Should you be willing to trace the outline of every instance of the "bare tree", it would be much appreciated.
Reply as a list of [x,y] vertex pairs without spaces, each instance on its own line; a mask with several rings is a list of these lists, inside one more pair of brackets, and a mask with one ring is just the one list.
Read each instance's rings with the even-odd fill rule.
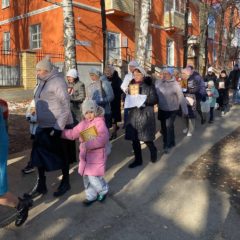
[[62,3],[63,8],[64,28],[64,40],[65,60],[65,71],[69,71],[68,70],[73,68],[76,69],[76,51],[75,38],[76,40],[75,29],[74,20],[73,7],[72,0],[63,0]]
[[186,67],[187,66],[188,54],[188,41],[189,37],[188,30],[188,22],[190,6],[190,1],[188,0],[186,0],[185,5],[185,10],[184,23],[185,21],[184,30],[183,47],[184,47],[183,62],[183,67]]
[[103,68],[104,66],[104,69],[107,64],[107,59],[106,55],[107,49],[107,26],[106,17],[105,4],[105,0],[100,0],[101,8],[101,15],[102,27],[103,43]]
[[138,37],[138,39],[135,39],[135,43],[137,46],[137,51],[136,58],[138,62],[141,66],[143,66],[145,65],[146,53],[148,34],[149,20],[150,4],[150,0],[141,0],[141,8],[140,25],[140,29]]

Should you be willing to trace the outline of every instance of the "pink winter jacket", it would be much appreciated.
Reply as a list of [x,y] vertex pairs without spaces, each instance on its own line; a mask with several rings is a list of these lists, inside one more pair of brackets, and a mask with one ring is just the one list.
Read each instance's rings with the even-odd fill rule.
[[[106,145],[109,140],[109,134],[103,117],[95,117],[92,121],[82,120],[77,126],[72,129],[64,130],[62,133],[62,138],[73,140],[79,138],[80,143],[79,150],[80,150],[79,157],[80,162],[79,163],[79,167],[78,171],[80,175],[97,176],[104,176],[106,164],[107,157],[106,150]],[[92,126],[95,126],[99,135],[94,139],[84,143],[80,137],[80,132]]]

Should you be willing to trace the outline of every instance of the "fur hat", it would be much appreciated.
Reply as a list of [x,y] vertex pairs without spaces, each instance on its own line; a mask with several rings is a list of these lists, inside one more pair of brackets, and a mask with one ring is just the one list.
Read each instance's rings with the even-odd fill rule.
[[96,116],[97,110],[97,105],[95,101],[93,100],[86,99],[86,101],[85,99],[82,105],[82,112],[84,116],[87,112],[93,112]]
[[142,74],[144,77],[148,74],[146,72],[142,67],[138,66],[139,67],[135,67],[134,71],[137,70],[142,73]]
[[208,81],[208,87],[213,87],[214,86],[214,82],[212,81]]
[[46,57],[42,59],[42,60],[37,63],[36,68],[36,69],[45,70],[49,72],[51,72],[53,68],[53,66],[50,60],[50,58],[51,57],[47,56]]
[[96,68],[92,68],[89,70],[89,74],[94,74],[100,77],[101,76],[101,72]]
[[73,77],[74,79],[78,78],[79,74],[78,76],[78,73],[76,69],[71,69],[67,72],[66,76],[69,77]]

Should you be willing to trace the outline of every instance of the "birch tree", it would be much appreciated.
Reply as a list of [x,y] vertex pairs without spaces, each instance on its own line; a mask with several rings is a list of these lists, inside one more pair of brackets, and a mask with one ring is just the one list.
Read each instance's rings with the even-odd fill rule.
[[73,5],[72,0],[63,0],[62,3],[63,8],[64,28],[64,42],[65,62],[65,69],[66,73],[69,69],[76,69],[76,49],[75,40],[76,36],[75,33],[74,16],[73,11]]
[[141,66],[144,66],[145,64],[147,45],[148,34],[149,20],[150,4],[150,0],[141,0],[141,11],[139,28],[139,32],[138,39],[135,39],[135,43],[137,44],[136,50],[137,49],[136,59]]

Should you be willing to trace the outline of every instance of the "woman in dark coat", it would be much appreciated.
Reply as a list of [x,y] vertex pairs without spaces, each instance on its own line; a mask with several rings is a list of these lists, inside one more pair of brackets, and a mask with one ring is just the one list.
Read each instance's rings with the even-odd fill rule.
[[107,66],[105,70],[105,74],[109,82],[111,82],[112,90],[113,88],[114,97],[113,101],[111,103],[111,113],[112,119],[113,131],[110,140],[112,140],[116,138],[117,136],[117,131],[119,128],[117,125],[118,122],[121,122],[121,98],[122,92],[121,87],[122,81],[118,75],[118,72],[114,70],[113,66],[109,65],[110,66]]
[[146,77],[146,73],[144,69],[140,67],[136,67],[133,73],[134,79],[130,83],[129,88],[131,88],[131,84],[135,84],[139,85],[139,94],[148,96],[140,108],[136,107],[129,108],[129,112],[128,119],[126,123],[126,132],[125,136],[126,140],[131,140],[135,157],[135,159],[129,166],[129,168],[133,168],[142,165],[142,155],[140,141],[142,141],[146,144],[150,151],[151,157],[151,162],[156,162],[157,158],[157,149],[153,142],[155,138],[156,126],[154,110],[154,105],[158,102],[155,86],[154,86],[150,77]]
[[229,95],[230,81],[225,70],[222,70],[218,79],[217,80],[217,88],[219,93],[218,104],[219,102],[219,107],[221,111],[221,114],[224,115],[226,113],[229,101]]

